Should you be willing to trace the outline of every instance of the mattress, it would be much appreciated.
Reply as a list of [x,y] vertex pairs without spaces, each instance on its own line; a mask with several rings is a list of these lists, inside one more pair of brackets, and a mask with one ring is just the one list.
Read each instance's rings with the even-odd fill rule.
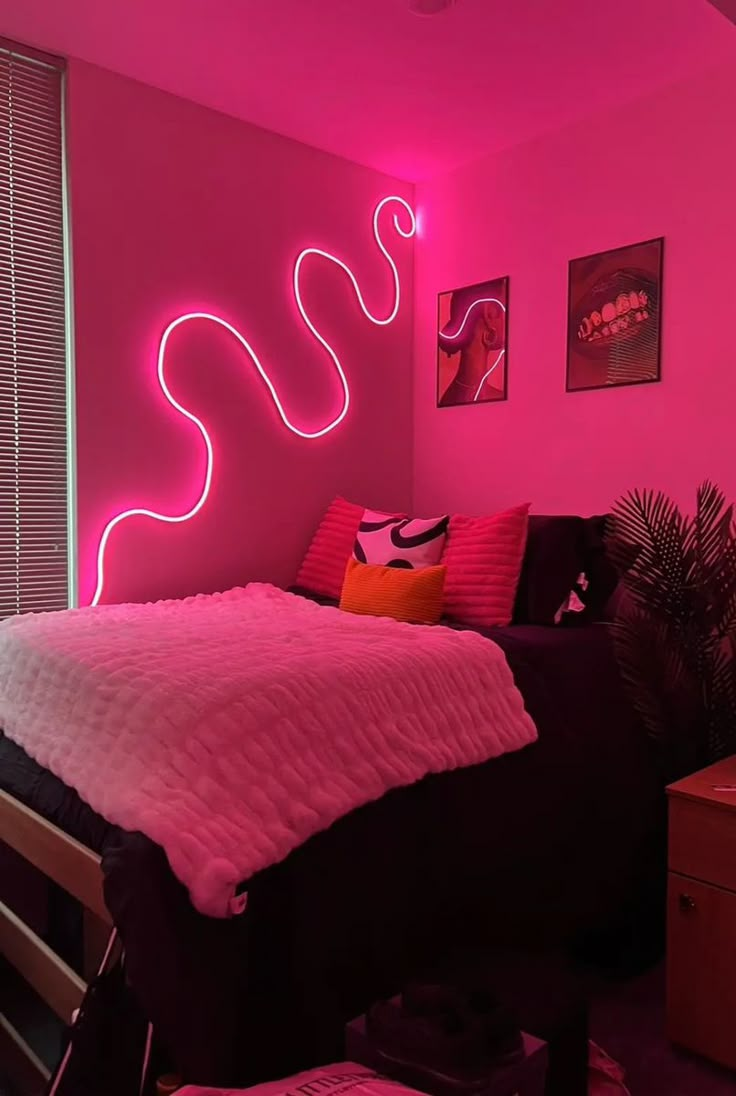
[[540,737],[530,748],[477,766],[432,776],[354,811],[251,880],[247,916],[224,923],[197,914],[159,849],[141,835],[125,833],[105,823],[71,791],[0,736],[0,786],[102,855],[107,903],[126,944],[130,980],[175,1067],[193,1082],[249,1084],[340,1056],[343,1022],[462,942],[557,944],[616,923],[645,890],[659,861],[663,799],[648,741],[624,700],[605,625],[565,629],[529,626],[490,629],[488,635],[503,648]]
[[[599,624],[578,628],[555,628],[531,625],[471,629],[495,641],[504,651],[526,705],[544,739],[539,749],[553,754],[567,742],[579,764],[585,764],[585,758],[629,738],[633,720],[620,692],[606,625]],[[80,799],[76,792],[31,759],[20,747],[4,736],[0,727],[0,787],[100,855],[125,837]],[[612,695],[617,699],[613,709],[601,702]]]

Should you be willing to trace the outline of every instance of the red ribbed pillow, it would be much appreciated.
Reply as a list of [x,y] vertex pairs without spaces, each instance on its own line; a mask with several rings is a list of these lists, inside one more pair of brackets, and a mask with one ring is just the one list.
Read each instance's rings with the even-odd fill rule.
[[358,530],[365,508],[337,496],[329,506],[314,536],[303,561],[296,580],[296,585],[319,595],[340,599],[347,563],[351,557]]
[[444,593],[444,613],[459,622],[477,626],[507,625],[511,622],[527,537],[529,504],[524,504],[491,516],[471,517],[456,514],[451,517],[442,562],[446,569]]

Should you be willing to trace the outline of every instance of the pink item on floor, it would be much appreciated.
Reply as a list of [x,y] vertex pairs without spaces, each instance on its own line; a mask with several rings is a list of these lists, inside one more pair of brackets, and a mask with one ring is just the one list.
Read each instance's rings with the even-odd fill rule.
[[589,1096],[632,1096],[624,1083],[625,1073],[623,1067],[613,1059],[595,1043],[590,1040],[589,1045],[589,1071],[588,1090]]
[[262,583],[224,593],[150,604],[112,605],[9,618],[0,624],[0,722],[8,737],[72,788],[109,822],[146,835],[164,849],[175,874],[188,888],[195,908],[210,916],[225,917],[245,907],[235,888],[353,809],[433,773],[473,765],[527,745],[537,737],[501,648],[474,632],[403,624],[393,620],[340,612]]
[[351,1062],[342,1062],[312,1069],[278,1081],[263,1083],[247,1089],[218,1089],[187,1086],[177,1091],[177,1096],[241,1096],[244,1092],[251,1096],[328,1096],[341,1096],[350,1090],[351,1096],[399,1096],[403,1093],[414,1093],[414,1090],[390,1080],[371,1070]]
[[[416,1091],[389,1080],[370,1070],[350,1062],[346,1062],[321,1067],[295,1075],[286,1079],[262,1084],[246,1089],[221,1089],[187,1086],[177,1091],[177,1096],[243,1096],[244,1092],[251,1096],[328,1096],[339,1096],[349,1089],[354,1096],[394,1096],[403,1092],[412,1093]],[[591,1040],[589,1044],[589,1096],[632,1096],[624,1084],[624,1069]]]

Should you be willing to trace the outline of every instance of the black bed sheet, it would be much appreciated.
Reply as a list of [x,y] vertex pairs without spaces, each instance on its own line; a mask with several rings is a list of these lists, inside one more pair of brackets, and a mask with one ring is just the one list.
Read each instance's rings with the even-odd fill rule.
[[435,775],[358,809],[249,881],[246,916],[219,922],[196,913],[160,849],[145,838],[110,826],[61,783],[0,734],[0,786],[103,855],[106,900],[126,946],[130,981],[176,1067],[190,1082],[248,1084],[340,1056],[343,1023],[432,961],[469,942],[555,945],[623,918],[658,867],[663,797],[648,743],[623,696],[605,625],[568,629],[528,626],[489,629],[487,634],[503,648],[540,737],[531,747],[473,767]]

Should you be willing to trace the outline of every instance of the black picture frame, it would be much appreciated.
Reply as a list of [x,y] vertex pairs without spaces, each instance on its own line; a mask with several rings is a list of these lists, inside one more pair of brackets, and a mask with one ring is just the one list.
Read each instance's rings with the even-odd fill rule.
[[[436,408],[441,409],[471,406],[481,404],[501,403],[508,400],[509,340],[509,317],[510,275],[504,275],[468,285],[442,291],[437,294],[437,315],[436,332],[437,344],[435,368],[436,376]],[[442,311],[443,301],[456,295],[472,296],[474,292],[485,292],[502,303],[504,315],[504,331],[502,356],[503,366],[503,387],[499,395],[471,398],[449,402],[442,402],[445,393],[441,389],[441,374],[442,354],[447,355],[447,351],[443,347],[442,336],[443,320]]]
[[[567,325],[566,336],[566,392],[588,391],[657,383],[661,381],[664,250],[665,238],[661,236],[571,259],[568,264]],[[607,280],[610,285],[609,299],[618,301],[619,296],[634,293],[637,277],[643,286],[656,286],[656,314],[653,318],[654,351],[646,348],[653,355],[651,375],[636,377],[632,366],[626,362],[623,367],[614,362],[613,369],[630,370],[631,376],[622,375],[621,379],[590,383],[571,383],[571,361],[574,342],[580,328],[573,333],[574,326],[580,322],[581,306],[580,286],[575,282],[576,273],[587,265],[589,276],[596,259],[601,281]],[[627,266],[618,271],[613,269],[606,273],[606,263],[614,263],[617,256],[626,255],[629,261],[639,253],[641,258],[642,249],[656,250],[656,258],[651,269]],[[610,344],[610,350],[623,346],[629,338],[628,327],[620,340]],[[607,369],[611,370],[613,354],[609,353]],[[619,323],[622,317],[617,314],[613,321]],[[598,359],[605,365],[605,353]],[[606,328],[601,313],[602,331]]]

